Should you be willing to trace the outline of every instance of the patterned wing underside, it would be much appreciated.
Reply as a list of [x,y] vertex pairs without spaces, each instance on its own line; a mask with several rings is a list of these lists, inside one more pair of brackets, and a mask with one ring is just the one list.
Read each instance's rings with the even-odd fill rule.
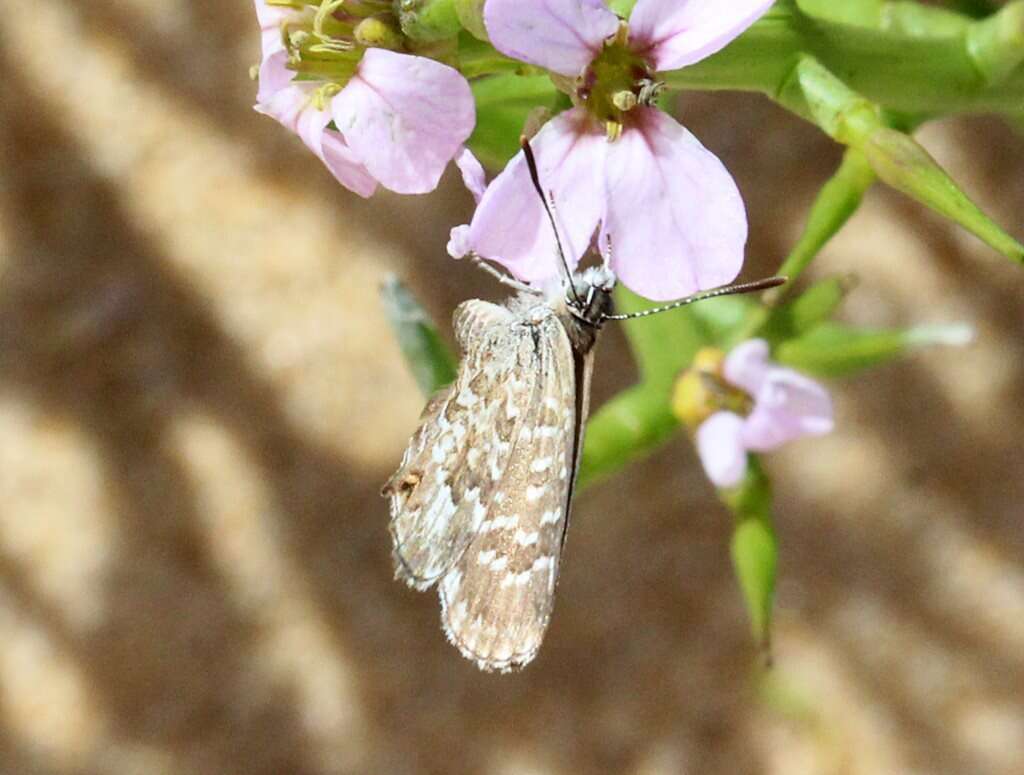
[[467,657],[486,670],[508,670],[528,664],[540,647],[552,610],[573,473],[575,414],[575,376],[572,348],[562,325],[552,314],[522,334],[535,354],[534,371],[542,375],[517,435],[514,453],[500,484],[486,503],[486,518],[479,526],[474,539],[453,569],[445,575],[438,586],[442,607],[442,620],[447,637]]
[[456,564],[484,520],[485,507],[506,470],[518,432],[535,389],[538,371],[521,362],[523,357],[532,358],[532,344],[508,347],[514,316],[507,308],[474,299],[459,306],[454,317],[456,334],[464,356],[455,383],[432,398],[421,416],[420,425],[409,444],[399,468],[382,490],[389,500],[396,575],[420,590],[432,585]]

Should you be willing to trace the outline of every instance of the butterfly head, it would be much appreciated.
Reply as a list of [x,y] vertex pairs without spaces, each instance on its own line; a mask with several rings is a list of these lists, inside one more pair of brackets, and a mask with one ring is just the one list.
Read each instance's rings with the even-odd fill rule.
[[616,283],[616,276],[607,266],[595,266],[573,274],[571,280],[572,286],[565,289],[565,303],[571,315],[582,324],[599,329],[613,310],[612,293]]

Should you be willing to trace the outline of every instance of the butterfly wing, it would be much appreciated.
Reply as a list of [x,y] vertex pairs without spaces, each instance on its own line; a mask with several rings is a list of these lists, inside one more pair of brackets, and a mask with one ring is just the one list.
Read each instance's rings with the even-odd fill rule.
[[[511,328],[516,319],[508,308],[473,299],[460,305],[454,316],[455,330],[463,355],[456,381],[429,401],[397,471],[385,485],[382,494],[389,499],[396,575],[418,589],[428,588],[456,564],[484,520],[485,509],[512,456],[514,443],[535,387],[538,371],[531,367],[532,351]],[[518,346],[509,346],[512,337]]]
[[536,655],[550,619],[569,507],[576,452],[576,371],[572,348],[565,330],[554,313],[524,330],[522,345],[533,350],[538,381],[517,434],[513,455],[498,486],[486,502],[486,517],[466,551],[439,584],[444,629],[449,640],[483,669],[508,670],[525,665]]

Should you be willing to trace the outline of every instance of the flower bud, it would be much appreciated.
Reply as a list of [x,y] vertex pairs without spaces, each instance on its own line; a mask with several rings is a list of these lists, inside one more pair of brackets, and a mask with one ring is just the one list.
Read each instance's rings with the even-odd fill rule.
[[401,0],[397,5],[402,31],[412,40],[422,42],[432,42],[454,37],[458,34],[462,25],[453,0]]
[[362,19],[356,26],[353,33],[356,41],[362,46],[395,50],[401,50],[403,46],[403,38],[401,32],[388,20],[379,16]]

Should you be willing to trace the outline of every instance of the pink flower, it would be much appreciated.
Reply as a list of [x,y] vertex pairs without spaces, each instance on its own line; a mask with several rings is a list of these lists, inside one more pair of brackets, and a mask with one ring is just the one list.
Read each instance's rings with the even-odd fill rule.
[[730,411],[718,411],[701,424],[696,433],[697,450],[708,476],[717,487],[731,487],[739,484],[745,474],[747,452],[765,452],[773,450],[788,442],[804,436],[816,436],[830,433],[834,426],[832,404],[827,391],[818,383],[788,368],[782,367],[770,361],[768,344],[764,340],[754,339],[740,344],[729,353],[723,364],[723,375],[728,382],[749,394],[753,400],[753,408],[746,417]]
[[341,184],[363,197],[371,196],[378,184],[401,194],[425,193],[435,189],[446,166],[460,151],[475,126],[475,107],[469,85],[459,72],[434,60],[378,48],[359,49],[352,41],[337,41],[337,75],[330,77],[296,79],[297,72],[289,69],[290,54],[281,35],[286,24],[296,29],[312,25],[313,13],[267,5],[266,0],[254,0],[262,32],[262,56],[257,111],[270,116],[295,133],[319,157]]
[[[546,124],[532,141],[542,183],[555,200],[561,236],[570,263],[577,263],[598,229],[598,243],[617,276],[633,290],[656,301],[675,298],[732,281],[741,268],[748,227],[743,203],[734,181],[719,160],[677,122],[651,105],[656,90],[655,73],[687,66],[719,50],[749,26],[771,5],[771,0],[638,0],[626,30],[600,0],[488,0],[483,15],[493,45],[505,54],[545,68],[572,81],[575,106]],[[522,280],[539,284],[556,273],[554,238],[529,179],[523,153],[518,154],[489,186],[468,229],[453,245],[499,262]]]

